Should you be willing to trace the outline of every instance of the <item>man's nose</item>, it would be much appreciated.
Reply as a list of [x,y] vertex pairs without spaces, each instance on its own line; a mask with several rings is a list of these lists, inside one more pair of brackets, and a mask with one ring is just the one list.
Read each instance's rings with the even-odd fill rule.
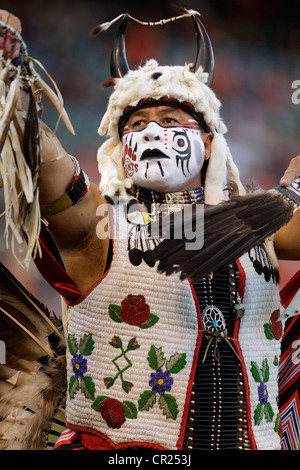
[[156,122],[152,121],[151,121],[146,128],[144,133],[143,140],[145,142],[162,141],[163,139],[163,135],[162,130],[158,124]]

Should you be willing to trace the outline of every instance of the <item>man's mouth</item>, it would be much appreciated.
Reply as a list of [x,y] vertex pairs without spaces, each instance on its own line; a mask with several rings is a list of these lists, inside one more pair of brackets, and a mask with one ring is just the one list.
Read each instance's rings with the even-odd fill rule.
[[170,159],[170,157],[158,149],[146,149],[142,154],[140,160],[140,161],[150,159],[158,159],[165,158]]

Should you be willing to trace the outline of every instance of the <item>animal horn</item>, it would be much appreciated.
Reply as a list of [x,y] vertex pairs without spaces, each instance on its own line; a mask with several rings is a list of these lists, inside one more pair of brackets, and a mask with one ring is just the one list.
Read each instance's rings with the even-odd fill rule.
[[111,77],[114,78],[121,78],[127,74],[130,69],[127,62],[125,46],[125,34],[127,26],[127,21],[128,15],[126,14],[122,20],[119,28],[117,36],[114,43],[113,48],[111,55],[110,69]]
[[200,65],[203,67],[204,72],[208,73],[207,86],[211,87],[213,82],[215,65],[213,49],[209,36],[198,15],[193,15],[192,17],[196,32],[197,38],[197,53],[195,62],[191,69],[196,72]]

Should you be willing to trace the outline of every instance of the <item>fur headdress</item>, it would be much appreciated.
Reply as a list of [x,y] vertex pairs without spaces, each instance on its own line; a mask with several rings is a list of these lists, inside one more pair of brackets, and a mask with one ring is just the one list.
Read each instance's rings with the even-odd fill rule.
[[214,61],[212,47],[207,33],[199,18],[199,13],[192,10],[184,10],[186,16],[192,16],[198,39],[198,48],[195,64],[187,64],[183,66],[160,66],[155,60],[151,59],[135,70],[130,70],[126,60],[125,45],[125,33],[128,15],[124,15],[114,46],[111,63],[111,73],[114,83],[114,90],[110,97],[107,109],[100,124],[98,132],[101,136],[106,135],[110,138],[99,148],[97,157],[99,171],[101,175],[100,189],[103,194],[112,197],[117,192],[122,195],[131,185],[130,179],[126,178],[121,163],[121,143],[119,129],[119,123],[126,109],[140,106],[151,100],[163,101],[170,100],[179,105],[184,105],[191,113],[200,116],[204,120],[209,131],[213,133],[212,147],[205,180],[205,202],[209,204],[216,204],[227,198],[224,190],[229,180],[235,182],[240,194],[244,194],[244,189],[241,183],[238,170],[232,159],[227,143],[224,137],[227,129],[220,116],[221,103],[211,88],[214,70]]

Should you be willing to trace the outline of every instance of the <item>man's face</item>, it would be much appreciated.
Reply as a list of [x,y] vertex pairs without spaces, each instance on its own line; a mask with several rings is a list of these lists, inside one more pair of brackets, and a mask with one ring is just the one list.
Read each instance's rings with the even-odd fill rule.
[[208,134],[203,134],[195,119],[189,113],[174,105],[152,105],[137,110],[132,113],[125,124],[122,140],[122,163],[127,177],[131,177],[135,185],[162,192],[179,191],[198,188],[200,184],[200,173],[205,157],[205,142]]

